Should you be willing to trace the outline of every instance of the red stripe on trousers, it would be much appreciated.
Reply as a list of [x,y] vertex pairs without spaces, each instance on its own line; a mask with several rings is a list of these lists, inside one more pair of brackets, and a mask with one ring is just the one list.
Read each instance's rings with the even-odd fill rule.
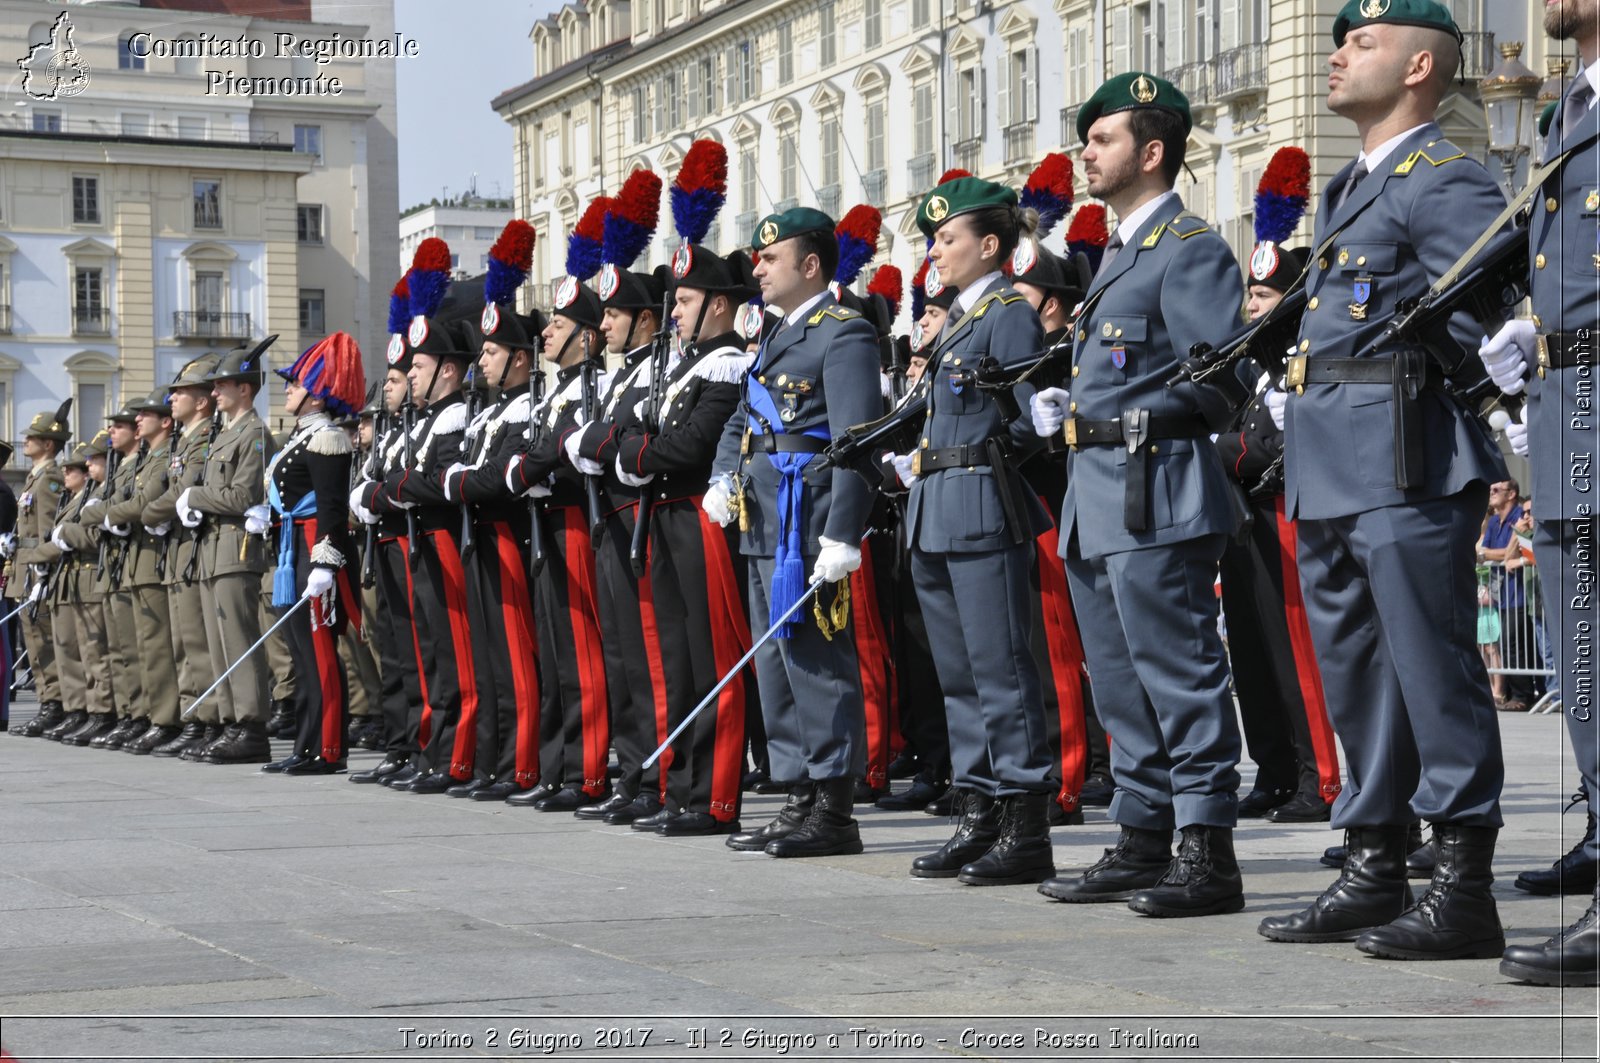
[[1302,593],[1297,560],[1297,530],[1295,522],[1287,519],[1284,496],[1278,495],[1275,502],[1278,535],[1283,576],[1286,621],[1315,756],[1321,796],[1330,805],[1341,789],[1340,773],[1333,729],[1328,716],[1320,675]]
[[454,534],[445,528],[426,532],[432,538],[444,584],[444,595],[454,651],[460,698],[460,709],[451,755],[450,774],[456,779],[469,779],[473,772],[476,738],[476,718],[478,710],[478,691],[470,635],[464,572]]
[[601,796],[607,783],[606,771],[609,752],[608,695],[597,618],[594,559],[586,513],[580,507],[561,507],[567,533],[564,552],[568,594],[568,607],[579,673],[584,754],[584,791],[591,796]]
[[[647,665],[651,678],[655,715],[657,748],[664,741],[668,732],[668,706],[666,692],[666,682],[659,638],[659,633],[648,566],[649,550],[647,541],[646,550],[646,567],[638,582],[641,626],[645,647]],[[671,750],[667,750],[659,762],[659,795],[664,802],[666,795],[667,772],[670,765]]]
[[854,603],[855,637],[865,710],[867,755],[866,760],[866,780],[874,790],[887,787],[887,769],[889,761],[892,708],[890,703],[894,671],[876,594],[873,554],[865,545],[861,552],[861,565],[851,576],[851,595]]
[[539,706],[540,698],[536,662],[537,649],[533,628],[533,610],[523,559],[509,522],[495,522],[494,526],[500,584],[503,631],[508,650],[516,700],[517,735],[515,757],[515,781],[523,788],[530,788],[539,781]]
[[[318,616],[323,604],[318,600],[311,604],[310,633],[322,703],[321,712],[321,756],[326,762],[336,762],[344,759],[345,717],[344,691],[339,681],[342,668],[335,641],[338,628],[337,603],[331,616]],[[300,523],[308,558],[319,537],[316,519],[312,518]]]
[[[749,626],[734,576],[732,560],[723,529],[711,524],[696,499],[693,503],[702,532],[713,657],[719,677],[729,672],[750,648]],[[746,699],[745,678],[742,672],[719,694],[709,813],[720,822],[729,822],[736,813],[743,774]]]
[[1087,743],[1082,678],[1085,656],[1072,607],[1064,569],[1058,557],[1058,534],[1053,527],[1036,538],[1036,551],[1045,639],[1056,696],[1060,738],[1060,761],[1062,785],[1056,801],[1068,813],[1077,809],[1086,769]]
[[426,746],[431,735],[431,723],[432,711],[419,637],[416,628],[418,613],[411,562],[409,536],[401,535],[394,540],[400,550],[405,574],[407,596],[410,608],[410,623],[420,691],[423,704],[420,719],[418,741],[420,746]]

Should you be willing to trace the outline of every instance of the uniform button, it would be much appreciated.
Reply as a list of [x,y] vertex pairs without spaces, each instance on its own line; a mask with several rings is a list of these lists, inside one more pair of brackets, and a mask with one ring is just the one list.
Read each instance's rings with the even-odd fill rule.
[[1158,445],[1152,444],[1149,449],[1150,453],[1154,454],[1158,453]]
[[1541,253],[1535,258],[1535,267],[1540,270],[1544,269],[1547,263],[1547,260],[1545,255]]
[[959,358],[954,359],[954,364],[958,366],[962,364],[962,360]]
[[1320,270],[1326,270],[1329,264],[1326,256],[1319,259],[1318,265]]
[[1547,199],[1545,205],[1548,212],[1556,212],[1559,207],[1559,202],[1556,198],[1552,197]]
[[1079,329],[1078,338],[1079,342],[1086,340],[1087,336],[1086,330]]
[[1069,403],[1069,412],[1075,413],[1078,408],[1077,403],[1074,401]]
[[1308,301],[1307,306],[1308,310],[1316,310],[1319,304],[1319,298],[1314,296]]
[[1121,328],[1117,328],[1114,333],[1115,337],[1120,338],[1123,336],[1123,331]]
[[1303,353],[1308,352],[1310,344],[1308,340],[1303,340],[1298,349]]
[[921,440],[921,447],[926,448],[930,446],[930,441],[927,437]]
[[1536,328],[1542,328],[1542,318],[1536,314],[1531,318]]
[[1367,261],[1367,257],[1363,255],[1357,258],[1357,265],[1362,266],[1366,265]]
[[764,375],[758,377],[758,382],[764,385],[766,384],[766,379]]
[[1080,368],[1081,367],[1074,365],[1071,372],[1071,376],[1075,378],[1079,375]]

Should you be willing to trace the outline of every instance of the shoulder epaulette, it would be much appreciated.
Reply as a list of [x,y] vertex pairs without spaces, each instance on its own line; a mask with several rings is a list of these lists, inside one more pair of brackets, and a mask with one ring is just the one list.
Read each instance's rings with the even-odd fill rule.
[[429,429],[429,435],[447,435],[464,432],[467,421],[466,415],[467,411],[465,402],[453,404],[441,410],[432,423]]
[[819,324],[824,317],[831,317],[840,321],[848,321],[861,317],[859,313],[847,307],[837,304],[821,307],[809,320],[807,324],[814,325]]
[[1409,174],[1419,163],[1424,161],[1435,167],[1466,157],[1466,153],[1450,141],[1441,139],[1430,143],[1423,148],[1413,152],[1397,165],[1393,172],[1397,175],[1403,176]]
[[499,418],[501,422],[526,423],[530,420],[532,409],[531,394],[524,392],[512,400],[506,407]]
[[307,442],[307,449],[314,453],[329,456],[337,456],[352,453],[354,448],[348,432],[330,424],[312,433]]
[[1185,210],[1175,218],[1166,227],[1181,239],[1187,239],[1193,236],[1206,231],[1210,228],[1207,221]]
[[972,318],[978,318],[984,315],[991,306],[996,303],[1006,305],[1024,298],[1020,292],[1008,287],[999,289],[984,297],[971,313]]

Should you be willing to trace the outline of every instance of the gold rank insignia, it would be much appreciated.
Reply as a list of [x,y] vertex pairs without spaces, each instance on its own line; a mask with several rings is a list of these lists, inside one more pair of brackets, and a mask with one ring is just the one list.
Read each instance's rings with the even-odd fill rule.
[[1585,210],[1593,212],[1600,209],[1600,189],[1588,191],[1585,201]]
[[1155,100],[1157,95],[1157,90],[1153,82],[1146,76],[1142,74],[1130,84],[1130,93],[1135,100],[1142,104],[1148,104]]
[[940,222],[948,216],[950,206],[944,197],[936,195],[930,197],[925,205],[924,212],[929,221],[936,223]]
[[769,245],[778,239],[778,228],[775,222],[770,219],[763,223],[760,232],[760,238],[763,245]]
[[1390,0],[1363,0],[1360,10],[1363,17],[1370,19],[1380,18],[1389,10]]
[[1349,262],[1350,256],[1348,250],[1341,250],[1336,258],[1340,266],[1345,265]]

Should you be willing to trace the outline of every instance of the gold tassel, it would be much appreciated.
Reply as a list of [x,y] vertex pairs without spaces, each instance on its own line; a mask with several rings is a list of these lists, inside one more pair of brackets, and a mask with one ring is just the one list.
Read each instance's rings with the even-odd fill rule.
[[849,624],[851,594],[850,582],[848,578],[838,582],[838,588],[832,608],[824,612],[822,604],[822,590],[813,598],[813,614],[819,629],[826,640],[831,642],[835,634],[842,632]]

